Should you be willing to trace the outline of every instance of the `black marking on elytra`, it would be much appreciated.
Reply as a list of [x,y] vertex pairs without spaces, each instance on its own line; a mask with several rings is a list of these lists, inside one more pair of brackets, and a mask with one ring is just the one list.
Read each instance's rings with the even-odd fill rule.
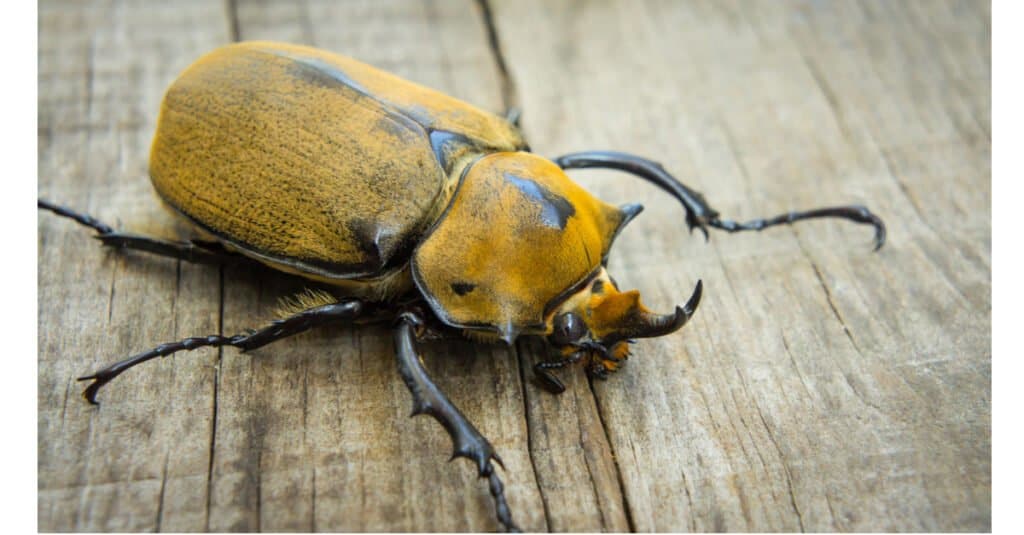
[[373,98],[369,92],[340,69],[318,58],[300,57],[291,56],[294,61],[289,68],[289,74],[299,79],[318,86],[328,88],[346,87],[364,96]]
[[471,283],[463,282],[455,282],[450,285],[453,291],[459,296],[463,296],[471,292],[475,289],[476,285]]
[[359,97],[373,100],[379,104],[384,116],[376,125],[385,131],[397,136],[404,136],[408,134],[401,131],[423,133],[425,125],[401,109],[373,94],[337,67],[321,59],[287,54],[281,54],[293,61],[288,68],[288,73],[297,79],[326,89],[345,90],[355,93]]
[[542,208],[540,216],[543,223],[552,228],[564,229],[569,218],[575,214],[575,207],[564,198],[552,192],[535,181],[530,179],[517,176],[506,172],[504,176],[506,180],[518,189],[527,197],[537,202]]
[[450,171],[459,152],[459,149],[468,146],[472,146],[473,142],[465,136],[457,133],[443,130],[431,130],[429,133],[429,139],[435,156],[440,165],[446,172]]

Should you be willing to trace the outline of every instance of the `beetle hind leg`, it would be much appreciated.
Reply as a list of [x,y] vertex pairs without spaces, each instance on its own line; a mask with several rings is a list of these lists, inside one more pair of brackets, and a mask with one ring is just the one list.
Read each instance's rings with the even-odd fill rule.
[[394,332],[395,350],[399,371],[414,400],[412,415],[427,414],[433,417],[445,428],[453,442],[452,458],[465,457],[476,465],[480,477],[488,480],[489,490],[495,504],[497,519],[508,532],[519,532],[518,528],[514,522],[505,496],[503,483],[495,471],[492,460],[505,467],[491,444],[443,393],[427,374],[416,351],[416,331],[423,326],[423,319],[414,312],[406,312],[400,315]]
[[246,257],[227,251],[219,243],[198,241],[176,242],[153,237],[117,231],[110,226],[93,217],[50,202],[40,198],[37,204],[38,208],[47,210],[56,214],[70,219],[97,232],[96,238],[106,246],[117,249],[132,249],[200,264],[220,265],[250,262]]
[[231,336],[214,335],[188,338],[175,342],[162,344],[150,350],[122,360],[92,374],[78,378],[79,381],[92,381],[82,394],[92,404],[98,404],[96,399],[99,389],[125,371],[137,365],[157,357],[164,357],[182,350],[191,350],[201,347],[210,347],[233,346],[245,351],[258,348],[283,338],[326,324],[353,320],[361,314],[363,306],[360,300],[344,300],[336,303],[310,308],[286,318],[274,321],[268,326],[253,332]]

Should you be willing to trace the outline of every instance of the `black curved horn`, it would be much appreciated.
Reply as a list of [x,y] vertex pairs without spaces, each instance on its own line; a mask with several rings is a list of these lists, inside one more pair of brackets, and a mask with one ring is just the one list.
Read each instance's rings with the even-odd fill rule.
[[648,338],[666,335],[676,331],[686,324],[698,307],[702,296],[702,281],[699,280],[692,295],[683,307],[677,306],[674,313],[662,315],[656,314],[642,314],[638,323],[634,328],[622,333],[625,338]]

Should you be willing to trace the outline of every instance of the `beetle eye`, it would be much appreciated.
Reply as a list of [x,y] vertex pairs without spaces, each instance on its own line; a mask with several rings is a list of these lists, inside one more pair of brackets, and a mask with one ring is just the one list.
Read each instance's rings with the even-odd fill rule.
[[584,334],[586,330],[586,326],[580,316],[572,312],[569,312],[555,317],[553,325],[553,331],[550,337],[552,342],[559,345],[567,345],[580,339]]

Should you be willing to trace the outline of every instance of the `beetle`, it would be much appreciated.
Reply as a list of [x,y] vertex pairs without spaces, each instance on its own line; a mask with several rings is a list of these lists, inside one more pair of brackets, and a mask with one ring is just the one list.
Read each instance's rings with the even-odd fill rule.
[[656,162],[622,152],[588,151],[547,159],[530,152],[514,112],[502,117],[340,55],[302,46],[268,42],[244,42],[221,47],[200,58],[173,82],[163,100],[148,165],[152,185],[167,206],[195,228],[202,238],[180,243],[117,230],[88,215],[39,199],[38,206],[95,230],[102,244],[206,264],[250,262],[326,284],[335,291],[306,294],[267,327],[232,336],[210,335],[163,344],[80,378],[89,383],[83,395],[93,405],[101,388],[127,369],[151,359],[206,346],[233,346],[245,352],[315,327],[373,320],[390,322],[400,375],[411,393],[414,414],[430,414],[449,432],[456,456],[470,459],[487,482],[501,527],[517,530],[493,462],[502,463],[494,448],[433,382],[417,356],[417,341],[431,336],[462,336],[511,344],[520,336],[545,337],[556,357],[534,365],[535,376],[546,389],[559,394],[565,387],[550,370],[578,362],[594,377],[605,378],[624,363],[634,339],[667,335],[680,329],[698,309],[704,287],[699,280],[686,303],[667,314],[656,314],[641,303],[638,291],[621,291],[606,269],[610,247],[624,226],[642,211],[640,204],[614,206],[597,199],[567,177],[566,169],[612,168],[653,183],[683,204],[688,231],[713,228],[731,232],[756,230],[813,218],[840,218],[873,226],[875,250],[883,246],[887,232],[881,219],[863,206],[826,207],[743,222],[722,219],[701,194],[677,180]]

